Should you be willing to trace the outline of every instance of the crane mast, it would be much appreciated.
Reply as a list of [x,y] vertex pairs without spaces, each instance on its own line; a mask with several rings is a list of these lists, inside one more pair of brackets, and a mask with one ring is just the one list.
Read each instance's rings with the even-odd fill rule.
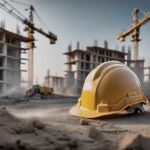
[[[134,60],[138,60],[139,50],[138,42],[140,41],[139,37],[140,31],[140,27],[138,27],[134,29],[132,35],[133,49],[133,58]],[[138,22],[138,14],[139,10],[135,8],[134,10],[133,8],[132,15],[132,27],[134,27]]]
[[18,20],[20,21],[27,26],[28,34],[28,38],[32,39],[32,41],[28,43],[28,49],[29,47],[28,56],[28,75],[29,85],[31,86],[33,83],[33,78],[34,64],[33,66],[34,58],[34,46],[35,48],[34,43],[34,35],[33,37],[34,31],[36,31],[44,36],[50,40],[50,44],[55,44],[56,40],[57,42],[57,37],[54,33],[50,32],[48,32],[48,33],[42,30],[42,29],[35,26],[33,20],[34,22],[33,17],[34,6],[33,8],[32,4],[29,9],[29,19],[28,19],[18,11],[18,10],[5,0],[0,0],[0,8],[4,10],[4,11],[8,13]]
[[132,58],[134,60],[138,60],[139,58],[139,49],[138,44],[140,40],[139,38],[140,32],[140,27],[149,21],[150,21],[150,14],[149,12],[144,14],[144,17],[139,19],[138,15],[140,10],[136,8],[135,7],[132,11],[132,27],[126,31],[125,31],[121,33],[117,36],[117,39],[121,41],[125,41],[125,38],[131,34],[132,34],[133,49],[133,53]]
[[[33,58],[34,54],[34,41],[32,41],[28,43],[28,49],[29,47],[28,54],[28,60],[29,58],[28,63],[28,78],[29,86],[33,85],[33,80],[34,76],[33,78],[34,66],[33,64],[34,60],[34,56]],[[33,21],[33,11],[34,9],[32,5],[30,6],[29,19],[30,23],[34,26]],[[33,39],[34,39],[33,32],[34,34],[34,32],[33,28],[29,27],[28,28],[28,38]]]

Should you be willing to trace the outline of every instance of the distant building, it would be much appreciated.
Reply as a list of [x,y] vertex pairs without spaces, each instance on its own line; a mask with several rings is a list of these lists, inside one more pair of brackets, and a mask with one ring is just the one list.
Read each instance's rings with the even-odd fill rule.
[[15,33],[9,31],[4,29],[5,28],[0,28],[0,94],[2,94],[2,93],[12,89],[13,88],[19,87],[21,83],[21,53],[28,49],[21,48],[21,42],[28,42],[31,40],[28,38]]
[[52,87],[54,89],[54,93],[59,94],[61,94],[65,92],[64,85],[65,85],[64,81],[64,77],[53,76],[49,75],[50,76],[45,76],[45,86],[50,87]]

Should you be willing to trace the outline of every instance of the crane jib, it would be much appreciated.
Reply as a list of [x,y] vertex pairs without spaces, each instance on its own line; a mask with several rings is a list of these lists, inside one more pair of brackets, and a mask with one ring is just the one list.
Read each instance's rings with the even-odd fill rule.
[[[0,8],[4,10],[4,11],[8,13],[14,17],[18,20],[22,22],[22,23],[26,25],[30,28],[32,28],[32,30],[34,30],[46,37],[50,39],[51,42],[49,43],[54,44],[56,42],[57,38],[57,37],[54,33],[50,32],[48,32],[48,33],[42,30],[42,29],[35,26],[34,23],[33,23],[29,20],[23,15],[14,7],[9,3],[5,0],[0,0]],[[31,7],[33,8],[33,6]],[[33,10],[35,9],[31,9]]]

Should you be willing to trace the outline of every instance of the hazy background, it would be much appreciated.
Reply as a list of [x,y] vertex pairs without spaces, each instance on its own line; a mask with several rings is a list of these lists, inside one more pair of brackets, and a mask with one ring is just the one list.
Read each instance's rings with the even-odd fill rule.
[[[66,52],[69,43],[72,42],[73,48],[76,48],[76,42],[80,40],[80,47],[84,49],[87,46],[93,45],[93,42],[96,38],[98,41],[98,45],[103,47],[103,41],[107,40],[109,44],[109,48],[114,49],[117,44],[120,50],[122,45],[126,46],[131,45],[132,46],[131,40],[131,36],[126,39],[126,42],[122,43],[116,40],[117,34],[123,30],[121,29],[128,29],[131,25],[131,10],[136,7],[146,12],[150,10],[150,0],[17,0],[27,4],[32,4],[35,8],[38,13],[47,25],[51,31],[55,33],[58,37],[58,40],[55,45],[50,45],[48,39],[41,35],[35,32],[35,37],[38,41],[35,43],[37,47],[34,52],[34,77],[35,81],[43,82],[43,78],[46,74],[47,69],[51,69],[50,70],[51,75],[55,75],[62,76],[64,75],[66,57],[62,53]],[[148,23],[141,27],[141,33],[140,37],[142,40],[139,45],[140,53],[140,58],[145,58],[147,61],[147,63],[150,63],[150,54],[149,50],[150,44],[150,23]],[[11,16],[0,9],[0,20],[6,20],[6,28],[12,31],[16,31],[16,27],[17,23],[20,26],[22,34],[27,35],[23,31],[24,25],[16,20]],[[12,2],[11,0],[6,0],[9,2],[26,16],[28,17],[28,12],[23,11],[27,6],[20,5]],[[35,24],[38,26],[39,23],[35,20]]]

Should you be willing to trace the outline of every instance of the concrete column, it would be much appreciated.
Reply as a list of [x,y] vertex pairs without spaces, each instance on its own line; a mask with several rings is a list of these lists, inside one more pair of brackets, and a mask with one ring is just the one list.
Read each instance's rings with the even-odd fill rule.
[[77,64],[77,80],[80,79],[79,71],[78,70],[80,70],[80,63],[78,61]]
[[2,42],[6,43],[6,37],[4,33],[2,36]]
[[[2,89],[4,90],[2,91],[6,91],[7,89],[7,84],[6,84],[8,80],[7,77],[7,69],[6,71],[7,65],[7,44],[5,43],[4,42],[3,53],[5,56],[4,58],[4,62],[3,66],[5,69],[3,71],[3,78],[4,84]],[[4,41],[6,41],[5,36],[3,38]]]
[[94,69],[93,68],[93,61],[94,63],[93,59],[93,55],[90,55],[90,59],[91,61],[90,66],[90,70]]

